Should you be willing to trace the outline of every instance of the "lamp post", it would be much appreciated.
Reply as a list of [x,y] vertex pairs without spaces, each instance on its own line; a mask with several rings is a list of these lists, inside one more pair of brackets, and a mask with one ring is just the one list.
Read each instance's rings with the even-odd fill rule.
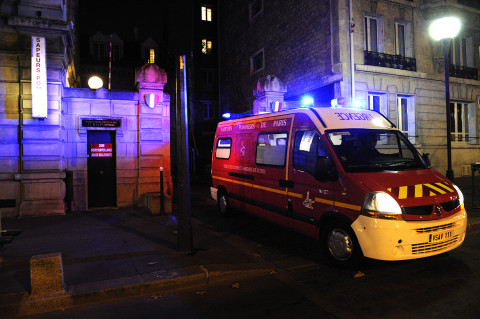
[[448,50],[450,42],[450,39],[456,37],[461,28],[461,24],[458,18],[454,17],[443,17],[432,22],[429,28],[429,33],[432,38],[436,40],[442,40],[443,44],[444,54],[445,76],[446,105],[446,115],[447,137],[447,166],[446,177],[452,181],[454,178],[454,173],[452,169],[451,150],[451,124],[450,118],[451,114],[450,107],[449,82],[448,65]]

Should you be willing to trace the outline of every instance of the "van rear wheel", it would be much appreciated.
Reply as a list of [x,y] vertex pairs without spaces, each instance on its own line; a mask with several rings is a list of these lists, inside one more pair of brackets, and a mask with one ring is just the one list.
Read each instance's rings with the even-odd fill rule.
[[218,199],[218,209],[220,214],[224,216],[226,216],[230,214],[230,207],[228,197],[226,193],[224,192],[223,192],[219,194]]
[[328,223],[324,229],[322,238],[323,240],[323,246],[324,252],[328,260],[335,265],[340,267],[347,268],[353,267],[359,264],[363,255],[359,244],[355,234],[349,224],[343,221],[337,221],[339,220]]

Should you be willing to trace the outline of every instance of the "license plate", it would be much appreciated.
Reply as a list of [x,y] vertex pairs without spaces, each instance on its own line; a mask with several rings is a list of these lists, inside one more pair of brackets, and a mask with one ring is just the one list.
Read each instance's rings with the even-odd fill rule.
[[452,237],[453,237],[453,230],[442,233],[436,234],[430,234],[429,237],[429,242],[436,242],[446,240]]

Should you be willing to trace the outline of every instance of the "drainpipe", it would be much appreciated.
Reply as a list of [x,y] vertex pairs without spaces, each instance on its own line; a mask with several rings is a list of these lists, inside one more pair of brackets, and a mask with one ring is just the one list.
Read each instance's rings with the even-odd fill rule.
[[351,80],[351,106],[353,106],[353,103],[355,99],[355,87],[354,66],[354,54],[353,35],[352,28],[353,24],[352,5],[352,0],[349,0],[349,21],[348,28],[350,43],[350,58]]
[[137,146],[136,153],[137,151],[137,170],[136,168],[137,173],[136,194],[136,198],[135,196],[137,203],[141,200],[139,191],[140,181],[140,174],[141,166],[140,168],[141,163],[140,154],[140,99],[141,93],[140,95],[141,90],[139,88],[139,98],[137,102],[137,124],[137,130],[136,134]]
[[[22,142],[23,138],[22,134],[23,120],[23,114],[22,101],[23,89],[21,80],[22,74],[21,58],[20,54],[17,54],[18,70],[18,82],[19,86],[18,103],[18,120],[17,133],[18,151],[17,172],[20,173],[22,172],[22,163],[23,153]],[[18,217],[20,213],[20,205],[22,202],[22,191],[21,187],[22,181],[20,178],[19,182],[18,189],[17,195],[18,193],[18,205],[16,208],[16,213]]]

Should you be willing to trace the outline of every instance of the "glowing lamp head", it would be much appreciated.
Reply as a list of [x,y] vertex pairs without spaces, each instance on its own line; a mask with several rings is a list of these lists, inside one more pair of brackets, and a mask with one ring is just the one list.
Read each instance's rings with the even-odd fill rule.
[[224,113],[223,115],[222,113],[222,118],[226,119],[230,119],[231,117],[231,113]]
[[445,17],[436,20],[432,22],[429,28],[429,33],[433,39],[437,40],[441,40],[449,38],[455,38],[459,32],[461,27],[461,23],[459,19],[455,17]]
[[305,96],[304,98],[303,96],[302,102],[302,106],[306,107],[313,106],[314,102],[313,98],[309,96]]
[[91,89],[95,90],[100,88],[103,86],[103,82],[101,78],[97,76],[91,76],[88,81],[88,85],[90,88]]

